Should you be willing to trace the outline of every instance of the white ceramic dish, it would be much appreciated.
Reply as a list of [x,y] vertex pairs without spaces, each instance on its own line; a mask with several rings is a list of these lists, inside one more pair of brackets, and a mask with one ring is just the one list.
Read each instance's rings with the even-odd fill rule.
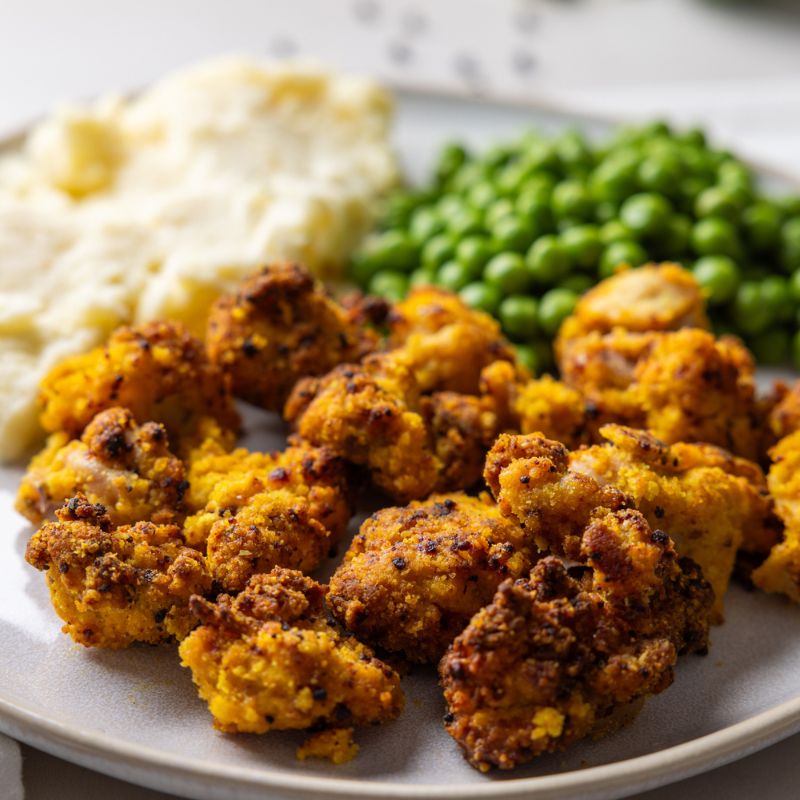
[[[649,702],[631,726],[598,743],[584,743],[564,755],[548,756],[517,772],[484,776],[468,767],[439,722],[444,709],[432,670],[421,670],[403,680],[408,699],[406,712],[396,723],[358,732],[361,752],[356,760],[342,767],[294,760],[294,750],[302,735],[227,736],[214,732],[204,704],[196,697],[188,672],[180,667],[174,647],[138,647],[120,652],[89,651],[73,644],[61,633],[41,575],[26,565],[22,556],[31,528],[13,511],[12,502],[20,469],[1,469],[0,474],[0,564],[0,730],[41,749],[89,767],[149,787],[197,798],[296,798],[329,797],[386,798],[616,798],[686,777],[739,758],[800,730],[800,610],[777,598],[733,588],[726,599],[727,624],[713,630],[711,655],[686,658],[678,668],[675,686]],[[409,173],[421,175],[440,141],[457,136],[479,143],[517,133],[528,124],[551,130],[573,124],[597,134],[604,125],[553,114],[417,95],[402,95],[396,139]],[[246,446],[280,447],[283,434],[278,420],[256,412],[248,412]]]

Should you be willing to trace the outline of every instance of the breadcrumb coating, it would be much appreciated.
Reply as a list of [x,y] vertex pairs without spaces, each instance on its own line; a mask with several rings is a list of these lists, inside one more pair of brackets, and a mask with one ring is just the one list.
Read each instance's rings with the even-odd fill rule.
[[706,652],[708,639],[708,616],[712,592],[691,560],[678,558],[670,539],[662,531],[653,531],[640,513],[629,509],[610,513],[598,508],[583,533],[578,554],[583,567],[568,569],[560,559],[548,555],[535,566],[528,579],[508,580],[500,586],[491,604],[479,611],[442,659],[439,669],[448,708],[444,723],[472,765],[483,771],[514,768],[543,753],[560,750],[589,735],[605,735],[614,729],[614,720],[634,710],[636,701],[665,690],[673,681],[673,667],[680,652]]
[[296,381],[303,377],[324,374],[338,364],[358,360],[378,344],[378,336],[359,322],[357,309],[350,313],[330,298],[322,286],[305,267],[294,263],[276,263],[268,266],[242,283],[236,293],[222,296],[213,305],[208,319],[206,343],[211,360],[231,376],[234,395],[268,410],[280,411]]
[[136,642],[156,643],[186,636],[195,623],[188,609],[189,597],[210,592],[211,580],[202,554],[184,545],[179,528],[172,525],[158,525],[145,521],[114,527],[102,506],[91,503],[77,495],[56,512],[59,521],[46,523],[30,540],[26,553],[27,562],[45,572],[54,608],[65,624],[62,630],[84,646],[121,648]]
[[353,741],[353,728],[339,728],[324,730],[312,735],[297,748],[296,755],[297,760],[305,761],[310,758],[318,758],[327,760],[337,765],[348,762],[357,756],[359,749],[358,745]]
[[239,430],[239,420],[229,388],[229,380],[207,358],[203,344],[179,324],[171,322],[151,322],[135,328],[122,327],[113,333],[105,346],[65,359],[43,379],[40,393],[41,423],[47,432],[64,431],[71,438],[78,437],[97,413],[112,407],[124,407],[138,420],[159,422],[165,426],[171,443],[179,455],[184,456],[207,435],[207,419],[215,420],[231,441]]
[[435,663],[477,610],[490,601],[499,584],[507,577],[515,578],[528,572],[533,560],[520,525],[503,516],[488,496],[478,498],[459,493],[434,496],[423,502],[414,502],[404,507],[381,509],[365,521],[330,581],[328,602],[335,617],[356,636],[384,650],[402,654],[408,662]]
[[404,699],[398,675],[352,636],[344,635],[327,620],[324,607],[325,587],[296,571],[276,568],[269,573],[254,576],[236,598],[223,593],[214,604],[199,597],[192,598],[191,609],[202,624],[179,646],[183,665],[190,668],[201,697],[207,701],[216,728],[224,732],[261,733],[271,730],[321,728],[347,728],[395,719],[402,710]]
[[68,499],[81,493],[92,504],[102,504],[112,524],[117,525],[146,520],[159,524],[182,521],[184,513],[183,498],[188,486],[183,463],[170,452],[165,428],[158,423],[148,422],[139,426],[130,411],[120,408],[113,408],[99,413],[88,425],[79,440],[70,440],[65,432],[52,434],[44,450],[32,460],[20,485],[16,501],[16,510],[38,525]]

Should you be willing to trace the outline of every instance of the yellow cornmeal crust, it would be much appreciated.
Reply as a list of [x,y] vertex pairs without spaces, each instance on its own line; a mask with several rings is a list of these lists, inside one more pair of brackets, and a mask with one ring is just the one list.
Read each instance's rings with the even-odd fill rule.
[[309,737],[296,749],[296,759],[303,761],[312,758],[326,759],[337,765],[349,762],[356,757],[359,751],[359,747],[353,740],[353,728],[339,728],[321,731]]
[[268,574],[254,576],[238,596],[221,595],[214,604],[194,597],[190,607],[202,624],[180,644],[181,663],[190,668],[201,697],[207,701],[216,728],[224,732],[261,733],[273,730],[360,726],[394,719],[402,710],[404,701],[398,675],[366,646],[342,633],[327,620],[323,603],[326,588],[296,571],[276,568]]

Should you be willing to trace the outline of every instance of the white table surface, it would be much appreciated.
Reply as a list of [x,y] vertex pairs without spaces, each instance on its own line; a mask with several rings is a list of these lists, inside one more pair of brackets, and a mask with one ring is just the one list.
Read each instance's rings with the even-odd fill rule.
[[[392,82],[493,95],[581,110],[621,119],[658,115],[681,122],[704,123],[719,142],[800,178],[800,4],[793,0],[752,0],[759,13],[731,10],[709,0],[288,0],[136,0],[0,0],[0,133],[17,129],[65,97],[90,97],[102,91],[140,86],[169,69],[206,56],[235,51],[280,56],[313,56],[336,66],[366,72]],[[638,796],[642,800],[725,798],[729,800],[780,800],[797,796],[798,735],[746,759],[694,778]],[[120,800],[167,800],[167,795],[131,786],[23,746],[23,778],[26,800],[88,800],[111,797]]]

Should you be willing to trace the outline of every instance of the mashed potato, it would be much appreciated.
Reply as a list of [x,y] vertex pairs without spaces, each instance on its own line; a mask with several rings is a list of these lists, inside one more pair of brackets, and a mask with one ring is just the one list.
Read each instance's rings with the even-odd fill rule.
[[39,435],[34,402],[39,381],[46,371],[65,356],[95,346],[118,324],[164,317],[178,319],[201,331],[210,300],[270,258],[300,259],[322,275],[335,276],[349,253],[371,224],[376,199],[397,180],[397,168],[388,140],[392,104],[386,92],[369,81],[334,75],[312,66],[267,64],[241,59],[226,59],[194,67],[166,78],[132,101],[112,97],[88,106],[64,108],[35,128],[18,152],[0,159],[0,460],[19,458]]

